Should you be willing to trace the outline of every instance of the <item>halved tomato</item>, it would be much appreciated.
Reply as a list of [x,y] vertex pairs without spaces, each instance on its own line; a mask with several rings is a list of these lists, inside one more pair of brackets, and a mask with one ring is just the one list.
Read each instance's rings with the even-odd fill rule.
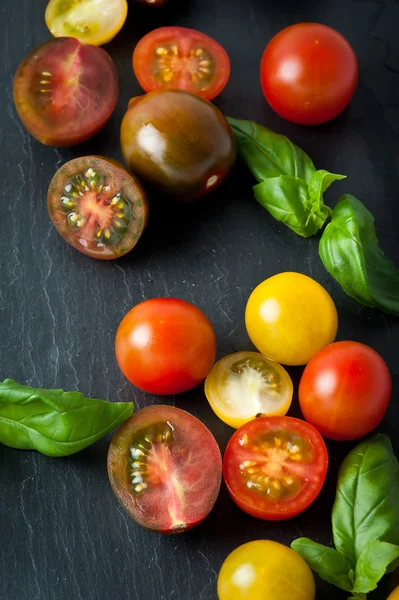
[[148,215],[148,207],[145,194],[136,178],[121,165],[115,161],[97,156],[87,156],[74,159],[63,165],[55,174],[50,184],[48,192],[48,210],[55,227],[60,235],[75,248],[88,256],[101,259],[112,259],[124,255],[134,247],[144,230]]
[[41,143],[53,146],[70,146],[86,141],[105,125],[115,108],[119,93],[117,72],[114,63],[106,51],[98,47],[81,44],[76,38],[57,38],[44,43],[33,50],[20,64],[15,75],[13,88],[15,105],[19,116],[26,129]]
[[112,40],[122,27],[126,20],[128,7],[126,0],[50,0],[45,11],[45,20],[47,26],[54,37],[74,37],[87,44],[102,45]]
[[326,447],[322,437],[314,427],[299,419],[284,417],[263,417],[248,422],[235,432],[229,442],[224,456],[223,467],[224,478],[231,497],[240,508],[251,515],[266,520],[283,520],[297,515],[303,511],[315,500],[323,485],[326,475],[328,463],[328,456]]
[[142,409],[136,413],[119,428],[112,439],[108,456],[108,473],[112,487],[120,503],[130,516],[145,528],[162,533],[176,533],[185,531],[199,524],[210,512],[219,493],[222,469],[222,461],[219,448],[214,437],[202,422],[185,411],[170,406],[154,405]]
[[218,417],[232,427],[237,428],[256,417],[268,415],[285,415],[290,408],[293,392],[293,386],[290,376],[282,366],[256,352],[236,352],[225,357],[216,363],[207,378],[205,384],[205,394],[212,408]]
[[228,55],[222,46],[210,37],[198,31],[181,27],[162,27],[149,33],[140,40],[133,53],[133,69],[138,80],[143,89],[147,92],[163,88],[177,88],[199,95],[208,100],[215,98],[224,88],[229,80],[230,72],[230,61]]

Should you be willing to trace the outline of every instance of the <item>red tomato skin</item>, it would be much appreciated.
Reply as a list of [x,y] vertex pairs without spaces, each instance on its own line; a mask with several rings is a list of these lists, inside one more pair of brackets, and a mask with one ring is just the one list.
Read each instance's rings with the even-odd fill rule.
[[[317,497],[323,487],[328,467],[328,452],[324,441],[318,431],[312,426],[308,427],[308,423],[296,418],[284,416],[275,416],[271,417],[263,417],[250,421],[237,430],[230,439],[225,452],[223,462],[223,477],[230,496],[241,510],[259,519],[271,521],[280,521],[295,517],[309,507]],[[252,502],[245,501],[250,499],[250,494],[238,484],[236,479],[232,477],[231,464],[236,452],[235,447],[242,432],[246,431],[250,435],[267,422],[283,427],[291,426],[295,430],[310,434],[319,467],[318,482],[309,483],[308,489],[304,488],[307,496],[302,498],[301,504],[295,497],[287,501],[283,501],[280,505],[272,506],[268,509],[257,506]]]
[[382,420],[388,408],[392,390],[392,382],[389,369],[382,357],[371,348],[361,343],[350,341],[342,341],[331,344],[316,354],[307,365],[301,379],[299,389],[299,401],[304,418],[315,427],[325,437],[333,440],[344,441],[357,439],[371,432]]
[[356,56],[349,42],[337,31],[327,26],[315,23],[301,23],[286,28],[277,34],[266,47],[261,62],[261,86],[267,102],[281,117],[291,122],[304,125],[317,125],[335,118],[347,107],[353,96],[358,82],[358,64]]
[[149,299],[135,306],[123,319],[116,334],[115,347],[117,361],[126,378],[137,387],[150,393],[163,395],[178,394],[194,387],[204,380],[214,365],[216,353],[216,337],[211,324],[202,311],[190,303],[182,300],[170,298]]

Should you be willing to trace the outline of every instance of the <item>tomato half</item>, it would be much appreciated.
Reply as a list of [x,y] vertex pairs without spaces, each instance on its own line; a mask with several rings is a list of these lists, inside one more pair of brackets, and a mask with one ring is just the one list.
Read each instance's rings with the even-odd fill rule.
[[382,357],[371,348],[361,343],[350,341],[341,341],[327,346],[313,357],[305,369],[300,382],[299,391],[300,406],[305,419],[317,428],[323,436],[336,440],[352,440],[364,436],[375,428],[384,417],[391,397],[392,381],[388,367]]
[[48,208],[51,220],[60,235],[77,250],[91,257],[101,259],[114,259],[127,253],[135,246],[143,232],[148,219],[148,206],[146,197],[137,179],[120,164],[115,161],[97,156],[87,156],[74,159],[63,165],[55,174],[50,184],[48,192]]
[[178,533],[198,525],[210,512],[217,498],[221,484],[222,462],[220,451],[215,439],[203,423],[185,411],[170,406],[154,405],[142,409],[136,413],[117,430],[112,440],[108,455],[108,474],[113,489],[119,501],[129,515],[141,525],[151,530],[164,533]]
[[293,272],[284,272],[271,277],[257,286],[249,298],[246,309],[245,320],[248,334],[256,348],[264,355],[282,364],[291,365],[302,365],[307,363],[315,353],[334,340],[337,332],[338,322],[337,312],[333,300],[325,289],[316,281],[302,274]]
[[47,26],[54,37],[74,37],[87,44],[102,45],[112,40],[122,27],[126,19],[128,6],[126,0],[50,0],[45,11],[45,20]]
[[226,558],[219,573],[217,585],[219,600],[315,600],[315,581],[311,570],[302,557],[291,549],[284,545],[271,540],[256,540],[242,545],[237,548]]
[[294,123],[309,125],[316,125],[334,118],[346,108],[353,96],[358,82],[358,64],[355,53],[347,40],[335,30],[327,26],[315,23],[300,23],[286,28],[277,34],[266,47],[261,61],[261,84],[266,99],[272,108],[282,117]]
[[256,417],[267,415],[285,415],[290,408],[293,392],[293,386],[290,376],[282,366],[256,352],[236,352],[225,357],[216,363],[205,382],[205,394],[212,408],[218,417],[232,427],[237,428]]
[[13,88],[15,105],[19,116],[26,129],[41,143],[53,146],[71,146],[83,142],[91,137],[105,125],[115,108],[119,93],[118,78],[114,63],[106,51],[97,47],[82,44],[74,38],[59,38],[45,42],[32,51],[20,64],[15,75]]
[[229,80],[230,72],[230,61],[228,55],[222,46],[210,37],[198,31],[181,27],[162,27],[151,32],[142,38],[135,48],[133,55],[133,69],[138,80],[143,89],[147,92],[163,88],[177,88],[197,94],[208,100],[215,98],[224,88]]
[[136,386],[150,393],[167,395],[181,393],[196,386],[206,378],[214,363],[216,352],[216,337],[211,324],[202,311],[192,304],[182,300],[170,298],[158,298],[145,301],[134,307],[122,320],[117,331],[115,342],[116,356],[119,366],[127,379]]
[[319,432],[310,424],[297,418],[283,417],[263,417],[248,422],[234,433],[227,446],[223,463],[223,471],[224,479],[231,497],[240,508],[251,515],[266,520],[281,520],[293,517],[305,510],[315,499],[322,488],[326,475],[328,463],[328,456],[326,446]]

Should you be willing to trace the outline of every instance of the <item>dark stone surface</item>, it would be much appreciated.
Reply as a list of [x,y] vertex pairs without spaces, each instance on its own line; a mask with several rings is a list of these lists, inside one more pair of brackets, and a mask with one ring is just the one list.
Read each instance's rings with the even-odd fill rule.
[[[287,135],[307,151],[318,167],[349,175],[346,181],[335,183],[327,197],[334,203],[340,194],[349,190],[363,200],[374,214],[384,251],[399,264],[398,228],[399,224],[399,41],[397,30],[399,3],[394,0],[244,0],[184,0],[177,9],[157,11],[130,4],[129,18],[123,30],[107,48],[115,61],[120,77],[121,91],[117,109],[104,130],[83,146],[61,150],[42,146],[26,133],[15,113],[12,97],[12,77],[21,59],[31,48],[50,37],[43,20],[46,0],[3,0],[0,9],[2,140],[0,151],[1,184],[0,289],[0,374],[35,386],[62,387],[109,400],[134,400],[137,408],[163,400],[137,391],[126,382],[115,361],[113,343],[118,322],[133,305],[152,296],[178,296],[201,306],[214,324],[218,339],[218,358],[232,351],[250,348],[243,320],[245,302],[256,284],[278,271],[295,270],[311,275],[332,293],[340,316],[339,339],[355,339],[371,345],[385,357],[392,372],[394,387],[392,402],[380,430],[388,432],[399,455],[399,320],[363,307],[346,297],[325,271],[317,255],[317,239],[303,240],[271,219],[252,197],[252,178],[240,164],[226,184],[195,211],[176,213],[166,202],[154,209],[148,230],[135,251],[117,262],[102,263],[90,260],[64,243],[50,224],[46,206],[46,189],[55,170],[70,158],[94,152],[121,159],[118,128],[129,98],[141,92],[131,70],[131,52],[142,35],[158,25],[175,24],[197,28],[219,39],[231,56],[232,77],[217,103],[226,114],[255,120]],[[216,600],[216,577],[223,560],[237,545],[256,538],[271,538],[287,544],[301,534],[329,544],[331,540],[330,515],[339,463],[352,445],[329,443],[331,463],[327,484],[313,507],[300,517],[284,523],[265,523],[238,511],[223,488],[215,508],[203,525],[183,536],[163,537],[144,531],[125,515],[109,487],[106,470],[107,438],[80,454],[64,459],[50,459],[33,452],[21,452],[0,446],[0,594],[1,600]],[[317,128],[299,127],[280,120],[266,105],[259,86],[258,67],[263,47],[278,30],[292,23],[311,20],[326,23],[340,30],[350,40],[359,58],[361,71],[358,90],[349,110],[333,122]],[[200,387],[192,392],[165,400],[194,413],[209,426],[223,449],[233,431],[214,416]],[[342,600],[347,595],[318,580],[317,599]],[[371,598],[383,600],[392,581],[388,579]],[[301,370],[289,369],[297,384]],[[298,414],[296,398],[291,413]]]

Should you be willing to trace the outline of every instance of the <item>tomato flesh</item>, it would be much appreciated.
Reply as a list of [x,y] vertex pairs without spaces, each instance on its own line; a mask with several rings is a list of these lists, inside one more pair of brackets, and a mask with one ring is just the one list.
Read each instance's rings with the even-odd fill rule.
[[315,500],[323,485],[327,471],[328,459],[326,446],[318,431],[307,423],[290,417],[261,417],[245,424],[233,435],[228,444],[224,458],[223,468],[224,478],[230,494],[238,506],[246,512],[256,517],[267,520],[281,520],[295,516],[307,508]]
[[314,356],[305,369],[300,382],[299,391],[300,406],[305,419],[318,429],[323,436],[335,440],[353,440],[370,433],[382,420],[388,408],[392,389],[392,381],[388,367],[382,357],[371,348],[361,343],[350,341],[341,341],[328,346]]
[[119,163],[97,156],[88,156],[74,159],[61,167],[54,176],[50,184],[48,194],[48,207],[50,216],[58,232],[71,245],[83,253],[94,258],[111,259],[124,255],[133,248],[143,232],[147,221],[148,209],[146,197],[137,180]]
[[13,89],[16,108],[20,118],[27,130],[41,143],[54,146],[70,146],[83,142],[92,136],[105,125],[115,108],[118,96],[118,78],[114,64],[110,56],[103,49],[82,44],[74,38],[58,38],[46,42],[35,49],[23,60],[16,72]]
[[108,471],[111,484],[118,499],[131,517],[141,525],[152,530],[165,533],[175,533],[185,531],[200,523],[208,514],[214,505],[220,488],[222,468],[222,461],[219,448],[211,432],[197,419],[188,413],[174,407],[153,405],[137,412],[116,431],[111,443],[108,456]]
[[162,27],[151,32],[142,38],[136,47],[133,54],[133,69],[138,80],[143,89],[147,92],[163,88],[178,88],[201,96],[206,99],[211,100],[223,90],[228,81],[230,74],[230,60],[224,48],[210,37],[198,31],[181,27]]
[[269,104],[281,117],[298,124],[313,125],[325,122],[337,116],[347,107],[355,91],[358,80],[358,64],[354,51],[346,39],[332,28],[316,23],[300,23],[286,28],[277,34],[266,47],[261,61],[261,81],[263,92]]

